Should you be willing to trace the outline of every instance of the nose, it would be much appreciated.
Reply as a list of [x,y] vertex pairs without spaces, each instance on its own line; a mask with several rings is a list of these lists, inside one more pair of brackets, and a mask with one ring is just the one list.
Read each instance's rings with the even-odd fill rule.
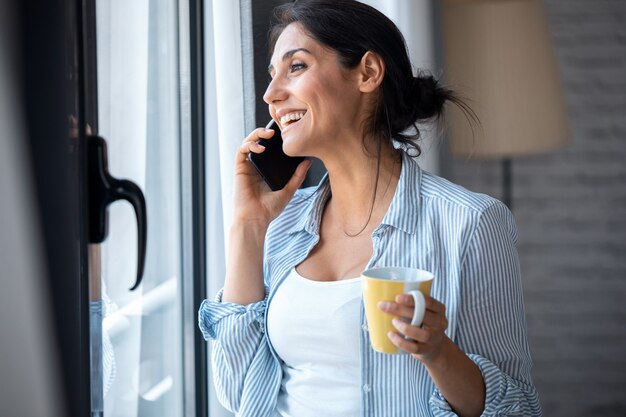
[[269,105],[273,104],[277,102],[285,100],[288,95],[284,87],[280,81],[280,77],[276,77],[271,80],[263,96],[263,100]]

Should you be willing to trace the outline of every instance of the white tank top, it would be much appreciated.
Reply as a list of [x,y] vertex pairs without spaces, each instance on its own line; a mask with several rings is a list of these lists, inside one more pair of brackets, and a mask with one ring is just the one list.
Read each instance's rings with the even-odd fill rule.
[[326,282],[310,280],[299,275],[294,268],[277,290],[268,308],[268,337],[282,361],[283,376],[275,416],[288,417],[327,417],[336,416],[347,417],[360,415],[360,357],[359,350],[361,283],[360,278]]

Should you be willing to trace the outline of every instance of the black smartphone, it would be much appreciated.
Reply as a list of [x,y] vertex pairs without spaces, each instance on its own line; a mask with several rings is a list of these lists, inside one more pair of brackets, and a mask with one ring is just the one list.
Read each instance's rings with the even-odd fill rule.
[[271,120],[266,127],[275,131],[274,135],[269,139],[262,139],[257,142],[265,147],[265,151],[259,154],[250,152],[248,158],[268,185],[273,192],[282,189],[292,177],[297,167],[304,159],[304,157],[292,157],[285,154],[282,149],[283,143],[281,132],[274,120]]

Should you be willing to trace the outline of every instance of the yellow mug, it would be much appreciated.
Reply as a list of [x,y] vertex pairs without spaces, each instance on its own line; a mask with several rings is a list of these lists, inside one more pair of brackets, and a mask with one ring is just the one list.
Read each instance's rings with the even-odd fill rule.
[[425,300],[424,295],[429,295],[431,290],[433,274],[427,271],[414,268],[402,267],[383,267],[368,269],[361,274],[364,305],[372,348],[379,352],[392,354],[398,353],[398,349],[389,339],[387,335],[390,331],[396,332],[397,330],[392,323],[394,316],[383,312],[378,307],[379,301],[395,301],[396,296],[402,294],[409,294],[413,296],[415,303],[415,309],[411,324],[415,326],[421,325],[425,312]]

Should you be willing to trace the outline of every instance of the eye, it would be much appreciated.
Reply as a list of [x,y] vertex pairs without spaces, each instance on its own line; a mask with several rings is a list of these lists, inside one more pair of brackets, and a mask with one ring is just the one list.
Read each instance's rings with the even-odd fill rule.
[[290,66],[290,72],[296,72],[306,68],[306,64],[297,62],[296,63],[292,63]]

